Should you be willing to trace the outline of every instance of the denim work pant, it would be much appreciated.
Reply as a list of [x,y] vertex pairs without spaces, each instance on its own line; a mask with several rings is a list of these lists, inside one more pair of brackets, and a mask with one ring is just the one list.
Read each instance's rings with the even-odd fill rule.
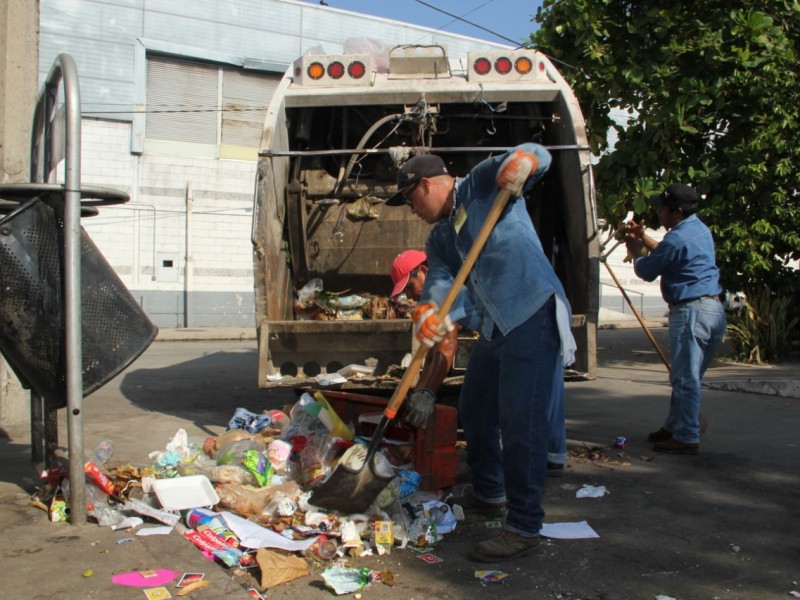
[[546,481],[546,467],[550,429],[549,422],[554,412],[553,405],[554,375],[558,371],[562,389],[560,345],[555,318],[555,302],[551,297],[537,313],[503,337],[495,328],[492,340],[479,339],[471,353],[461,394],[459,408],[467,444],[468,462],[472,472],[474,493],[479,499],[489,502],[508,501],[508,513],[505,528],[521,535],[532,536],[539,533],[544,515],[541,501]]
[[550,417],[549,421],[550,425],[550,430],[548,446],[547,462],[565,465],[567,461],[567,444],[565,424],[565,396],[564,375],[562,363],[564,361],[560,360],[555,364],[555,371],[553,377],[553,398]]
[[715,299],[700,299],[675,306],[669,312],[669,329],[671,364],[670,371],[670,381],[672,389],[669,413],[663,427],[672,432],[675,439],[687,443],[699,443],[700,439],[699,419],[701,398],[701,381],[724,335],[727,325],[723,304]]

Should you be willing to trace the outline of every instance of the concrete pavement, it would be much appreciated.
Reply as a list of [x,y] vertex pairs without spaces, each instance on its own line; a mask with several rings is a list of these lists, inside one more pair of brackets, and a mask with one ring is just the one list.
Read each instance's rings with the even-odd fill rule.
[[[570,454],[566,477],[549,481],[545,496],[546,522],[587,522],[600,536],[590,540],[545,540],[536,555],[499,565],[478,565],[465,558],[470,543],[487,533],[484,523],[460,526],[431,551],[441,562],[429,565],[413,551],[395,549],[390,556],[359,559],[354,564],[394,574],[397,585],[373,584],[361,596],[398,600],[495,598],[499,590],[506,598],[631,600],[661,595],[684,599],[762,600],[798,589],[797,547],[800,531],[796,516],[800,453],[796,432],[800,403],[789,397],[723,389],[725,383],[796,379],[797,364],[754,368],[717,360],[708,373],[703,409],[711,424],[698,457],[656,455],[643,439],[660,425],[668,404],[669,390],[665,368],[638,325],[602,327],[598,335],[599,373],[596,381],[567,383],[567,426]],[[48,522],[45,513],[27,503],[37,474],[29,461],[27,432],[12,432],[0,442],[0,524],[5,540],[0,585],[9,598],[144,598],[142,590],[111,585],[110,576],[128,571],[159,568],[205,573],[212,585],[191,595],[197,599],[247,598],[244,587],[253,577],[209,563],[191,544],[176,535],[143,537],[90,524],[80,527]],[[257,358],[254,339],[238,340],[236,332],[212,332],[175,330],[194,339],[180,344],[156,342],[124,373],[84,400],[85,445],[109,438],[115,442],[112,464],[148,464],[148,453],[161,449],[180,427],[195,441],[221,433],[238,405],[255,411],[280,407],[297,397],[290,389],[258,390],[255,385]],[[267,598],[330,598],[333,594],[323,586],[318,565],[309,576],[268,590]],[[477,569],[498,569],[509,575],[495,586],[483,584],[474,576]],[[576,499],[576,490],[585,484],[607,487],[608,495],[595,499]],[[652,332],[666,350],[667,330],[657,326]],[[612,442],[620,435],[628,437],[628,448],[615,450]],[[67,436],[63,413],[59,418],[62,446]],[[169,338],[173,332],[161,332],[160,341]]]

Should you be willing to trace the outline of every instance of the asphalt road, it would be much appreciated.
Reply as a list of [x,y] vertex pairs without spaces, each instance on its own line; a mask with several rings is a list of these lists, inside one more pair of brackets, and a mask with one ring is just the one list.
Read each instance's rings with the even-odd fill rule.
[[[466,558],[470,543],[488,533],[484,522],[461,525],[432,549],[441,562],[428,565],[415,551],[395,549],[389,556],[360,558],[352,564],[395,574],[395,586],[377,583],[361,591],[361,598],[409,599],[514,598],[590,600],[653,599],[660,595],[680,599],[758,600],[783,597],[800,587],[800,444],[796,429],[800,414],[800,398],[742,392],[747,382],[795,380],[798,364],[760,368],[718,363],[708,372],[703,411],[711,424],[698,456],[657,456],[643,439],[661,425],[669,395],[666,371],[641,329],[620,329],[599,332],[599,375],[596,381],[567,383],[567,427],[571,456],[565,478],[550,480],[545,499],[546,523],[586,521],[600,536],[595,539],[546,541],[534,555],[497,565],[479,565]],[[143,598],[143,590],[112,585],[111,575],[134,570],[163,568],[206,573],[211,585],[190,595],[194,598],[248,598],[243,586],[253,579],[208,562],[191,544],[177,535],[144,537],[91,524],[80,527],[48,522],[45,513],[27,504],[37,474],[29,460],[27,432],[11,431],[0,442],[0,529],[4,533],[0,587],[7,598]],[[112,464],[147,464],[150,451],[161,450],[180,427],[195,441],[223,433],[237,406],[258,412],[294,401],[295,393],[287,389],[259,390],[255,386],[257,359],[255,341],[157,342],[124,373],[84,401],[84,444],[89,447],[106,438],[114,441]],[[309,576],[268,590],[266,598],[330,598],[334,593],[324,587],[317,565]],[[489,568],[508,574],[499,583],[485,584],[475,577],[476,570]],[[576,498],[576,491],[585,484],[607,487],[602,498]],[[616,436],[626,436],[630,445],[621,451],[612,447]],[[666,329],[655,329],[656,338],[666,349]],[[64,446],[67,432],[62,413],[60,435]]]

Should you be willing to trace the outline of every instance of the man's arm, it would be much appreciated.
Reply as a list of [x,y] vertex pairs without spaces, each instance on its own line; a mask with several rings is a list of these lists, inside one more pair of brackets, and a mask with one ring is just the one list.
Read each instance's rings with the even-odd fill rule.
[[458,342],[458,330],[456,328],[444,335],[441,341],[428,352],[423,370],[416,385],[408,400],[406,415],[406,421],[413,426],[426,428],[429,420],[435,409],[436,394],[443,380],[452,367]]

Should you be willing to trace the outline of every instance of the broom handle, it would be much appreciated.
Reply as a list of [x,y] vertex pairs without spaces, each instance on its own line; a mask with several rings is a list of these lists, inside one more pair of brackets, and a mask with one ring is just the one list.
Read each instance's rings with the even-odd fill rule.
[[[501,188],[471,248],[457,274],[437,314],[439,320],[443,323],[477,259],[510,198],[510,191]],[[417,349],[409,366],[406,370],[384,411],[384,415],[389,419],[394,419],[398,411],[405,400],[406,395],[418,373],[422,363],[430,348],[422,342]]]

